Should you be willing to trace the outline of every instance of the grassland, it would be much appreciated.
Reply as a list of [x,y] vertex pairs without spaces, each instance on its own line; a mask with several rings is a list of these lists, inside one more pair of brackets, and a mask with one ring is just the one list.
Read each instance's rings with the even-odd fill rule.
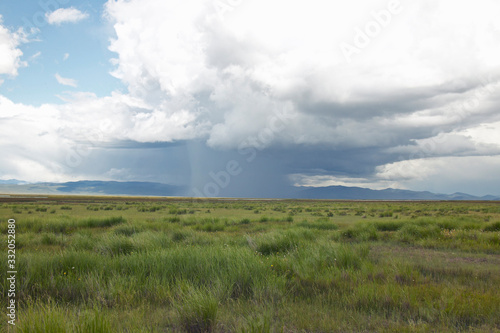
[[[7,240],[7,219],[16,218],[17,300],[19,304],[16,332],[393,332],[452,332],[461,331],[500,332],[500,202],[393,202],[209,200],[72,197],[50,197],[35,199],[1,199],[0,214],[2,237]],[[1,269],[0,276],[3,310],[7,303],[6,269]],[[0,325],[1,331],[11,330],[4,314]],[[1,251],[7,263],[7,245]]]

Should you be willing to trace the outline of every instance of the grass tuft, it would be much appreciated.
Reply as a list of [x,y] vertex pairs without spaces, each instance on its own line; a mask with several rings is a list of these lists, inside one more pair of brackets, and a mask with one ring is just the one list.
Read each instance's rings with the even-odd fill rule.
[[190,285],[184,286],[184,287],[177,305],[179,319],[181,326],[185,332],[194,333],[200,333],[211,332],[214,330],[216,322],[218,309],[218,301],[215,296],[211,294],[210,290],[196,288]]

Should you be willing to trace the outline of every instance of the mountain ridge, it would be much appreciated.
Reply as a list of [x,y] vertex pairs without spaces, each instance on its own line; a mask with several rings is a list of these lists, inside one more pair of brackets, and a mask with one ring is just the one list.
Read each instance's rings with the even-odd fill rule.
[[496,200],[500,200],[500,196],[490,195],[480,196],[476,196],[464,193],[457,192],[452,194],[445,194],[435,193],[428,191],[417,191],[397,189],[390,188],[381,190],[375,190],[359,187],[348,187],[338,185],[340,186],[314,187],[298,187],[301,189],[298,194],[301,197],[309,199],[325,199],[380,200],[485,200],[489,201]]
[[[194,193],[184,186],[175,185],[152,182],[130,181],[126,182],[114,181],[87,180],[59,183],[44,182],[31,184],[17,180],[0,182],[0,193],[9,194],[56,194],[65,195],[69,194],[96,195],[119,195],[142,196],[170,196],[193,197]],[[443,194],[426,191],[417,191],[389,188],[381,190],[376,190],[359,187],[349,187],[340,186],[312,187],[303,186],[299,187],[292,186],[283,189],[279,195],[270,196],[262,195],[258,197],[266,198],[313,199],[363,200],[474,200],[495,201],[500,200],[500,196],[493,195],[477,196],[459,192],[451,194]],[[226,196],[222,193],[222,197]]]

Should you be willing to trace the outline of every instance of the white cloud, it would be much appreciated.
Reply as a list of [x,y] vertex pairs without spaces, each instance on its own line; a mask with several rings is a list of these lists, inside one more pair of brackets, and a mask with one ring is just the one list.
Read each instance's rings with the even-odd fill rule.
[[76,88],[78,84],[76,80],[74,79],[61,77],[57,72],[55,75],[55,77],[58,83],[62,85],[74,87]]
[[93,152],[116,142],[127,142],[131,141],[150,142],[154,140],[165,141],[172,141],[198,137],[199,133],[204,133],[203,124],[196,126],[190,123],[191,114],[178,113],[168,116],[157,110],[151,109],[139,99],[114,92],[110,97],[98,98],[92,93],[76,93],[67,97],[66,103],[61,105],[51,105],[47,104],[37,107],[12,102],[0,94],[0,114],[2,118],[0,125],[0,149],[2,153],[0,157],[0,180],[13,178],[29,181],[60,181],[95,177],[88,177],[84,174],[78,174],[77,170],[90,158]]
[[[290,106],[298,116],[269,143],[327,144],[338,147],[353,146],[388,146],[395,140],[406,140],[415,132],[443,125],[443,132],[468,123],[469,119],[491,109],[491,94],[481,94],[483,104],[460,115],[453,115],[455,104],[470,102],[475,93],[485,89],[476,77],[489,77],[493,86],[499,81],[498,60],[493,55],[500,55],[500,36],[490,27],[497,22],[494,12],[500,9],[500,4],[491,0],[485,0],[472,4],[457,3],[449,0],[401,3],[401,13],[393,16],[389,24],[347,64],[339,46],[342,42],[353,43],[358,31],[374,20],[373,12],[387,11],[390,1],[360,1],[347,4],[315,0],[311,2],[269,1],[259,0],[242,2],[232,7],[217,8],[212,1],[198,0],[190,4],[181,1],[133,0],[129,1],[109,1],[106,6],[106,14],[114,24],[116,35],[109,49],[117,53],[115,76],[127,83],[132,96],[143,99],[168,116],[178,113],[181,118],[196,122],[202,117],[212,125],[207,142],[214,147],[236,147],[249,136],[258,134],[272,115]],[[207,109],[208,113],[197,112],[200,106]],[[398,128],[400,139],[391,133]]]
[[68,141],[59,135],[58,129],[61,125],[60,121],[61,117],[60,112],[53,106],[45,105],[34,107],[14,103],[0,95],[0,112],[2,119],[0,126],[0,144],[2,153],[0,159],[1,167],[0,178],[4,179],[13,178],[29,181],[55,181],[67,178],[67,174],[62,166],[58,161],[64,160],[64,151],[69,148]]
[[67,8],[60,8],[52,12],[49,12],[45,14],[47,22],[52,25],[59,25],[63,23],[75,23],[85,19],[89,17],[88,13],[84,13],[77,9],[73,7]]
[[40,57],[42,53],[39,51],[37,52],[30,57],[30,62],[36,61],[35,60],[39,57]]
[[400,183],[392,181],[386,181],[378,179],[373,179],[341,176],[325,175],[316,175],[312,176],[301,174],[293,174],[288,176],[295,187],[296,186],[319,187],[334,186],[360,187],[378,190],[389,188],[402,188]]
[[65,53],[63,56],[63,61],[66,61],[69,57],[70,56],[69,53]]
[[[17,32],[12,32],[8,29],[2,25],[2,17],[0,14],[0,75],[5,74],[12,76],[17,76],[19,68],[28,65],[21,60],[23,53],[19,48],[20,43],[24,41],[24,35],[22,30],[18,30]],[[1,85],[2,80],[0,80]]]
[[500,155],[495,156],[475,156],[426,158],[396,162],[381,166],[377,169],[376,178],[388,181],[393,182],[402,188],[409,188],[417,190],[427,190],[444,193],[463,192],[465,188],[469,194],[483,195],[488,194],[499,195],[498,184],[498,170],[500,170]]
[[122,168],[116,169],[118,168],[113,168],[108,171],[105,174],[109,179],[114,180],[131,181],[135,181],[134,176],[129,168]]
[[470,137],[474,142],[481,144],[487,144],[491,147],[496,147],[500,150],[500,121],[497,122],[484,124],[477,125],[479,126],[469,128],[463,131],[463,135]]
[[465,156],[429,157],[406,160],[386,164],[377,167],[375,173],[366,177],[357,177],[330,175],[293,174],[288,176],[294,186],[308,186],[312,187],[333,186],[363,187],[377,190],[389,188],[406,189],[444,193],[465,192],[475,195],[484,195],[489,194],[500,195],[498,187],[498,170],[500,170],[500,155],[494,156]]

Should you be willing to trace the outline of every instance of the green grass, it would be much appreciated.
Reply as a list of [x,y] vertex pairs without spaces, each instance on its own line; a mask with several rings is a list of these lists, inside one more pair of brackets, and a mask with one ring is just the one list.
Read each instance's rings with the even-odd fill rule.
[[[42,202],[3,203],[0,208],[0,229],[7,240],[7,219],[16,218],[16,253],[18,317],[17,328],[18,332],[271,332],[434,331],[445,332],[468,331],[500,332],[500,210],[497,202],[392,202],[208,200],[50,197]],[[0,272],[1,302],[8,304],[6,270]],[[0,331],[7,331],[7,321],[0,321]]]

